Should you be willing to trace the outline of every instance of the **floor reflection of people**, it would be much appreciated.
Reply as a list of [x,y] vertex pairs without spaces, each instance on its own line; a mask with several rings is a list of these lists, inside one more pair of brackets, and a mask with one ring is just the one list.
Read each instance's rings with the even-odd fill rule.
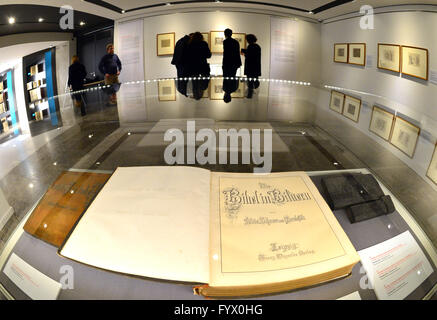
[[69,68],[69,72],[68,85],[73,92],[72,98],[76,107],[80,108],[82,116],[86,115],[85,104],[84,106],[83,100],[82,93],[76,93],[83,89],[84,81],[87,74],[86,70],[83,64],[81,64],[77,55],[72,56],[72,63]]
[[224,31],[225,39],[223,42],[223,60],[222,64],[223,72],[223,81],[224,101],[227,103],[231,101],[231,93],[236,91],[238,88],[238,80],[235,79],[236,73],[241,66],[240,46],[238,41],[232,38],[232,29],[227,29]]
[[173,57],[171,63],[176,66],[177,72],[177,90],[183,95],[187,96],[187,85],[188,81],[182,79],[188,76],[187,71],[187,53],[188,43],[192,34],[186,35],[177,41],[175,47]]
[[203,91],[207,89],[209,83],[209,79],[199,79],[202,78],[209,78],[210,74],[210,67],[207,59],[211,58],[211,52],[208,46],[207,42],[204,41],[203,36],[200,32],[195,32],[190,38],[188,42],[187,55],[187,72],[189,77],[198,78],[192,80],[193,91],[193,95],[196,100],[201,99],[203,95]]
[[120,87],[120,83],[118,77],[122,69],[122,65],[120,60],[114,52],[114,48],[113,44],[108,44],[106,48],[107,50],[107,54],[103,56],[99,64],[99,69],[101,73],[105,75],[105,85],[110,86],[108,92],[110,95],[110,104],[116,104],[117,99],[116,94]]
[[258,88],[259,84],[258,77],[261,76],[261,47],[256,43],[257,39],[255,35],[250,34],[246,36],[246,39],[249,44],[246,49],[242,49],[241,51],[245,56],[245,63],[244,72],[248,79],[248,93],[247,98],[252,98],[253,93],[254,89]]

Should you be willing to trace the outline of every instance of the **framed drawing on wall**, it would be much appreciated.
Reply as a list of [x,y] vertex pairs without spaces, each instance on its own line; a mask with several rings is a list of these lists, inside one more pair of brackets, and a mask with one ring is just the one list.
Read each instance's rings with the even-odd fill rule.
[[234,98],[244,98],[245,96],[245,81],[238,81],[238,86],[237,90],[232,93],[231,92],[231,97]]
[[211,78],[210,85],[210,91],[209,96],[210,100],[222,100],[224,96],[223,87],[223,78]]
[[370,123],[369,130],[379,136],[385,140],[389,140],[394,120],[394,115],[391,113],[374,105],[373,109]]
[[354,122],[359,122],[359,118],[361,107],[361,100],[347,95],[345,97],[343,115],[351,120],[356,121]]
[[432,156],[430,164],[427,171],[426,176],[430,179],[436,184],[437,184],[437,144],[434,149],[433,156]]
[[343,93],[339,92],[333,90],[332,92],[331,90],[330,109],[332,110],[341,114],[342,114],[344,104],[345,96]]
[[208,32],[202,32],[203,40],[207,42],[208,44],[209,49],[210,47],[210,33]]
[[244,33],[233,33],[231,37],[238,41],[240,45],[240,49],[245,49],[246,47],[246,34]]
[[175,32],[171,33],[157,34],[157,55],[160,56],[173,55],[174,51],[175,43]]
[[210,34],[210,49],[212,53],[223,53],[223,40],[225,39],[224,32],[222,31],[211,31]]
[[158,97],[159,101],[176,101],[176,92],[175,81],[172,79],[168,80],[162,80],[158,81]]
[[345,63],[349,62],[348,61],[348,44],[342,43],[336,43],[338,44],[334,44],[334,62]]
[[409,122],[397,116],[394,125],[393,130],[390,141],[392,145],[393,145],[406,154],[410,157],[413,158],[419,136],[420,132],[420,128]]
[[378,68],[395,72],[400,73],[400,67],[401,59],[400,61],[401,53],[401,46],[392,44],[386,44],[378,43]]
[[428,68],[429,64],[428,59],[428,49],[406,46],[402,46],[402,59],[401,70],[402,74],[403,74],[419,78],[424,80],[428,80]]
[[366,44],[364,43],[350,43],[348,46],[348,63],[363,66],[365,66],[366,62]]

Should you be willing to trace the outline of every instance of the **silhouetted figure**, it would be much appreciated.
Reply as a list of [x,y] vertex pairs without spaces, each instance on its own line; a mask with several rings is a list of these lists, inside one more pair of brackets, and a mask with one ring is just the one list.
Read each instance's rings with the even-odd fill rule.
[[252,98],[254,88],[258,88],[259,84],[258,77],[261,76],[261,47],[256,43],[257,39],[255,35],[251,34],[246,36],[246,39],[249,44],[246,49],[242,49],[241,51],[245,56],[245,65],[244,72],[247,77],[252,80],[248,80],[248,93],[247,98]]
[[[211,58],[211,52],[208,46],[207,42],[204,41],[203,36],[200,32],[195,32],[191,37],[188,43],[187,58],[188,63],[187,65],[188,75],[191,77],[210,77],[210,67],[207,61],[208,58]],[[209,80],[192,80],[193,88],[193,94],[195,99],[197,100],[201,99],[203,95],[203,91],[208,88]]]
[[188,76],[187,69],[187,53],[188,43],[192,34],[189,35],[186,35],[177,41],[175,47],[173,57],[171,63],[176,66],[177,72],[178,81],[177,86],[177,90],[183,95],[187,96],[187,80],[181,80]]
[[[77,55],[72,56],[72,63],[69,67],[69,71],[68,86],[73,92],[83,90],[84,80],[87,74],[85,67],[81,64]],[[75,106],[81,109],[81,114],[82,116],[86,115],[86,110],[82,100],[82,93],[74,93],[72,95]]]
[[99,69],[101,73],[105,76],[105,85],[110,85],[110,89],[107,91],[110,95],[110,104],[116,104],[116,98],[117,100],[116,93],[120,87],[120,83],[118,77],[122,69],[121,61],[118,57],[114,52],[114,48],[113,44],[109,44],[106,46],[107,54],[103,56],[99,64]]
[[[224,31],[225,39],[223,42],[223,63],[222,61],[223,75],[225,77],[235,77],[238,69],[242,65],[241,61],[240,50],[240,46],[238,41],[232,38],[232,29],[227,29]],[[229,80],[224,79],[223,84],[224,97],[224,101],[227,103],[231,101],[231,93],[236,91],[238,88],[238,80]]]

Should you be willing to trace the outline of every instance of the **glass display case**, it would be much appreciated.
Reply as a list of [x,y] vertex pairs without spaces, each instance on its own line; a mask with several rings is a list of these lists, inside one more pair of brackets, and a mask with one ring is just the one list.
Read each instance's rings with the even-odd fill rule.
[[[10,299],[205,299],[200,295],[192,294],[199,282],[182,281],[154,276],[152,271],[134,267],[148,260],[145,252],[149,252],[148,242],[134,235],[153,233],[148,227],[147,199],[127,195],[130,200],[114,200],[129,209],[122,223],[114,217],[120,209],[107,208],[102,219],[95,215],[94,226],[80,242],[83,255],[67,253],[64,245],[74,236],[81,238],[80,229],[85,227],[86,216],[113,185],[120,168],[196,167],[214,173],[253,173],[255,168],[271,168],[272,173],[304,172],[313,184],[360,258],[348,274],[337,279],[319,280],[313,285],[257,295],[242,294],[242,298],[265,299],[337,299],[341,297],[367,299],[429,299],[434,295],[437,284],[434,217],[435,188],[432,176],[433,148],[417,148],[413,157],[432,158],[424,167],[432,166],[426,175],[411,168],[405,160],[394,153],[390,142],[379,137],[374,104],[388,113],[390,101],[364,93],[358,94],[348,89],[300,81],[261,78],[253,99],[235,98],[229,103],[216,99],[210,85],[201,100],[194,100],[190,89],[192,81],[203,81],[221,84],[225,81],[234,81],[247,92],[247,78],[228,79],[218,76],[188,81],[188,98],[176,91],[179,79],[167,78],[122,83],[118,94],[118,106],[107,106],[107,118],[116,110],[123,116],[119,124],[111,121],[97,125],[92,121],[86,123],[79,134],[67,131],[54,142],[55,148],[47,154],[49,170],[39,171],[30,184],[21,186],[25,192],[22,206],[8,222],[3,231],[0,281],[3,294]],[[217,136],[216,143],[207,150],[215,155],[201,164],[197,153],[193,163],[183,161],[172,163],[166,159],[166,150],[179,131],[183,140],[181,145],[187,158],[193,140],[196,153],[205,141],[191,137],[207,131]],[[359,185],[369,197],[359,195],[353,206],[337,206],[332,203],[336,193],[327,186],[330,177],[343,180],[333,185],[347,192],[340,197],[353,198],[350,190]],[[245,131],[252,142],[258,129],[262,132],[261,161],[243,149]],[[291,110],[281,109],[284,94],[291,98],[287,101],[301,118],[297,121],[281,121]],[[150,187],[154,182],[145,183],[138,171],[136,184],[131,181],[125,188],[133,194],[141,195],[141,185]],[[226,145],[220,145],[220,132],[230,133],[234,129],[242,137]],[[163,225],[155,244],[167,241],[180,250],[166,229]],[[333,92],[337,96],[345,95],[341,112],[331,107]],[[422,125],[417,144],[425,146],[432,142]],[[153,257],[168,267],[176,264],[156,252]],[[132,250],[117,251],[117,244],[131,241]],[[110,216],[121,233],[110,231],[109,220],[104,222],[106,215]],[[106,97],[107,86],[85,89],[84,93],[99,90]],[[102,254],[85,255],[95,245]],[[160,204],[166,209],[170,202],[182,190]],[[196,229],[188,223],[180,228],[195,233]],[[176,183],[168,176],[160,188]],[[224,150],[229,159],[219,162],[219,156]],[[133,210],[144,211],[144,216],[132,216]],[[11,199],[13,190],[6,188],[5,197]],[[32,288],[32,283],[46,287],[43,291]],[[117,258],[111,263],[104,259],[107,254]],[[175,99],[163,99],[162,94],[171,94]],[[175,273],[183,267],[177,263],[173,268]],[[263,140],[271,132],[271,150],[268,140]],[[360,177],[366,177],[374,182],[363,182]],[[373,188],[377,188],[376,196],[372,198]],[[265,225],[263,230],[267,235],[269,226]],[[36,169],[29,158],[28,166]],[[174,192],[171,187],[161,192]],[[99,247],[103,242],[113,245]],[[420,154],[426,150],[428,157]],[[271,165],[268,155],[271,151]],[[381,197],[388,197],[387,203]],[[233,155],[237,161],[231,162]]]

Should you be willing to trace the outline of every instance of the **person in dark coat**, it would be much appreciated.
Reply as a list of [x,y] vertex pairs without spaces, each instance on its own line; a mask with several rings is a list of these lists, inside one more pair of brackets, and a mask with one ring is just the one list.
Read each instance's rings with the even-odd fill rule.
[[[210,66],[206,59],[211,58],[211,52],[206,41],[204,41],[203,36],[200,32],[195,32],[191,37],[188,43],[187,52],[187,72],[189,77],[210,77]],[[193,87],[193,94],[195,99],[198,100],[203,96],[203,91],[208,88],[209,80],[210,79],[206,80],[197,79],[192,81]]]
[[[227,29],[224,31],[225,39],[223,42],[223,60],[222,65],[223,73],[223,77],[235,77],[237,71],[241,66],[240,46],[238,41],[232,38],[232,29]],[[223,81],[224,101],[227,103],[231,101],[231,93],[236,91],[238,88],[238,80],[224,79]]]
[[177,72],[177,76],[178,80],[177,89],[183,95],[187,96],[187,80],[181,80],[188,76],[186,68],[187,66],[187,50],[188,42],[192,34],[186,35],[180,39],[176,42],[173,57],[171,63],[176,66]]
[[85,107],[82,101],[82,93],[73,93],[83,89],[84,81],[86,77],[87,73],[85,67],[81,64],[77,55],[72,56],[72,63],[69,67],[69,71],[68,86],[73,92],[72,96],[76,107],[81,108],[81,115],[83,116],[86,114]]
[[255,35],[251,34],[246,36],[246,39],[249,44],[246,49],[242,49],[241,51],[245,56],[245,75],[251,80],[248,80],[248,93],[247,98],[252,98],[254,88],[258,88],[259,84],[258,77],[261,76],[261,47],[256,43],[257,39]]
[[100,62],[99,67],[100,72],[104,75],[105,85],[110,85],[109,95],[110,93],[110,104],[116,104],[116,98],[117,100],[116,93],[120,87],[120,83],[118,77],[122,69],[122,65],[120,60],[118,56],[114,52],[114,48],[113,44],[109,44],[106,46],[107,54],[102,57]]

